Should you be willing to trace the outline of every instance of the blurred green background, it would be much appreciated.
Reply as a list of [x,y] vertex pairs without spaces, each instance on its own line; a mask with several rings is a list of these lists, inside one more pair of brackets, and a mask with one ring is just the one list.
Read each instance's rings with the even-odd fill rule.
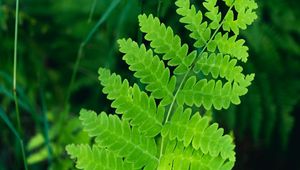
[[[176,33],[181,34],[184,42],[191,44],[188,33],[178,21],[174,0],[75,0],[20,0],[17,78],[17,91],[20,111],[22,130],[21,136],[24,142],[29,169],[35,170],[42,169],[62,170],[73,169],[73,164],[64,151],[64,146],[69,143],[75,143],[88,142],[85,133],[80,130],[80,123],[77,118],[80,108],[112,112],[109,107],[110,103],[101,92],[101,88],[97,79],[97,71],[100,66],[109,68],[132,81],[137,81],[128,70],[126,65],[121,59],[116,40],[125,37],[130,37],[139,42],[143,42],[141,34],[138,29],[137,15],[141,13],[152,13],[160,17],[163,22],[173,27]],[[257,0],[259,7],[257,11],[258,17],[255,23],[242,33],[242,38],[246,39],[246,43],[249,47],[250,59],[244,67],[246,73],[255,72],[256,77],[246,96],[242,97],[242,104],[238,106],[231,106],[229,110],[214,113],[214,119],[229,132],[233,130],[235,135],[237,158],[235,170],[263,170],[270,169],[275,170],[300,169],[299,155],[300,151],[300,19],[299,1],[295,0]],[[9,0],[0,0],[0,115],[6,115],[13,125],[17,128],[16,115],[12,87],[15,8],[15,1]],[[24,168],[19,141],[1,118],[0,120],[0,170],[18,170]],[[70,84],[74,68],[76,73],[74,82]],[[78,58],[78,52],[83,41],[82,55]],[[196,4],[200,4],[198,0],[190,0]],[[93,31],[96,23],[101,24]],[[75,61],[79,61],[77,70]]]

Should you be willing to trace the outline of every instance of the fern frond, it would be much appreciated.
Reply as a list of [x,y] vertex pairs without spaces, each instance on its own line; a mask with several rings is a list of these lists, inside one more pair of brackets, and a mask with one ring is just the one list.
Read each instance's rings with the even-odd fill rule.
[[221,32],[220,34],[219,32],[208,44],[207,46],[207,50],[210,52],[215,52],[217,47],[218,49],[218,51],[223,54],[228,54],[233,57],[243,62],[247,62],[247,59],[249,55],[248,52],[248,47],[244,45],[245,41],[246,40],[241,39],[237,40],[237,35],[234,35],[228,38],[228,33],[226,33],[222,36]]
[[192,38],[196,41],[193,45],[197,48],[204,47],[209,40],[211,36],[211,30],[208,26],[208,24],[206,21],[202,22],[203,18],[203,15],[201,11],[197,11],[194,5],[190,5],[190,0],[177,0],[175,3],[178,8],[176,12],[183,17],[180,20],[180,22],[186,24],[185,28],[191,31],[190,36]]
[[254,74],[245,76],[245,82],[239,84],[235,82],[231,83],[232,82],[227,82],[223,85],[221,80],[216,81],[212,80],[207,81],[207,79],[203,79],[199,81],[197,81],[195,76],[191,76],[186,82],[183,88],[178,93],[177,101],[179,105],[187,104],[189,106],[195,105],[199,107],[203,105],[206,110],[210,110],[213,104],[215,109],[219,110],[223,108],[227,109],[231,103],[236,104],[236,105],[240,103],[240,99],[239,97],[246,94],[248,90],[247,88],[250,84],[246,83],[252,81],[254,77]]
[[77,159],[76,164],[76,168],[80,169],[89,170],[109,170],[114,169],[119,170],[123,170],[134,169],[133,164],[129,163],[123,161],[123,159],[119,157],[114,153],[104,148],[95,145],[91,148],[88,144],[83,144],[77,145],[71,144],[66,146],[66,150],[71,157],[73,159]]
[[[138,15],[139,23],[141,32],[145,33],[145,39],[150,42],[151,49],[147,49],[144,44],[139,45],[131,39],[122,39],[118,41],[120,52],[124,53],[123,60],[129,65],[129,69],[135,72],[134,76],[140,79],[141,83],[145,84],[149,95],[141,90],[137,84],[130,86],[127,80],[122,80],[120,76],[104,68],[99,68],[99,80],[108,99],[113,101],[111,105],[119,115],[108,115],[104,112],[98,115],[92,111],[82,110],[79,117],[85,130],[95,140],[93,149],[86,145],[78,146],[70,145],[67,149],[73,158],[79,158],[77,167],[88,169],[93,161],[100,158],[101,154],[105,155],[108,163],[118,161],[117,165],[121,168],[108,167],[112,169],[120,169],[125,166],[129,169],[159,170],[186,170],[190,169],[229,170],[233,167],[235,160],[234,144],[231,136],[223,134],[224,130],[215,123],[210,125],[210,116],[201,116],[198,112],[193,114],[191,109],[194,105],[198,107],[203,106],[207,112],[213,107],[218,110],[229,107],[230,103],[239,104],[241,96],[246,94],[249,86],[254,78],[254,74],[246,75],[242,74],[243,68],[237,64],[238,60],[246,62],[248,57],[248,47],[244,46],[245,41],[237,38],[240,29],[244,29],[253,22],[255,5],[254,0],[223,0],[229,8],[223,18],[216,0],[204,0],[203,5],[207,12],[203,13],[196,10],[195,6],[190,4],[190,0],[176,0],[175,4],[178,6],[177,13],[182,16],[180,20],[190,32],[190,37],[197,41],[193,44],[197,49],[189,53],[189,48],[187,44],[182,44],[180,37],[174,33],[172,29],[161,23],[159,19],[150,15]],[[211,75],[200,80],[196,79],[198,72],[202,72],[204,76]],[[232,15],[235,9],[238,14],[237,19]],[[235,33],[230,38],[231,30]],[[168,67],[164,64],[164,59],[167,63]],[[158,56],[163,55],[161,60]],[[174,68],[174,72],[169,71]],[[85,166],[84,161],[88,162]]]
[[[204,46],[211,36],[211,29],[215,30],[221,25],[224,31],[230,32],[232,30],[237,36],[239,33],[239,29],[246,29],[248,24],[250,26],[257,17],[256,13],[254,11],[258,7],[254,0],[224,0],[229,9],[225,16],[223,21],[221,21],[221,14],[218,9],[218,6],[216,6],[217,0],[207,0],[203,2],[203,6],[209,11],[204,14],[212,21],[208,24],[206,21],[202,22],[203,16],[202,11],[196,11],[195,5],[190,5],[190,0],[177,0],[175,4],[179,7],[176,12],[183,17],[179,21],[186,24],[186,28],[192,32],[189,36],[197,41],[194,46],[198,48]],[[235,18],[233,10],[237,12],[236,20]]]
[[253,11],[258,8],[257,3],[253,0],[224,0],[226,4],[228,7],[233,6],[235,10],[237,13],[236,19],[233,18],[235,18],[233,10],[229,10],[227,14],[224,19],[224,23],[222,26],[223,30],[229,32],[231,29],[237,36],[239,33],[239,29],[241,29],[245,30],[247,27],[247,25],[251,25],[253,22],[257,17],[256,13]]
[[224,78],[228,81],[230,82],[234,81],[238,83],[246,83],[245,87],[246,87],[251,84],[251,81],[249,81],[245,82],[245,76],[242,72],[243,68],[240,66],[236,66],[237,62],[237,60],[235,59],[231,59],[230,61],[230,56],[228,55],[223,56],[221,53],[216,54],[212,52],[209,56],[207,52],[204,52],[200,57],[200,58],[195,65],[194,70],[197,73],[201,71],[204,75],[206,75],[211,74],[214,79],[216,79],[219,77]]
[[224,159],[220,156],[213,157],[208,154],[204,154],[199,150],[195,151],[191,146],[185,147],[184,146],[181,142],[172,141],[168,141],[165,151],[165,153],[162,157],[158,168],[160,170],[181,170],[185,169],[198,170],[231,170],[234,165],[234,161],[232,161]]
[[129,66],[129,70],[137,72],[133,75],[141,80],[141,82],[147,85],[146,90],[151,91],[153,96],[157,99],[162,99],[161,104],[164,105],[170,104],[174,96],[172,95],[175,89],[176,79],[175,75],[170,78],[170,72],[169,68],[166,68],[163,61],[160,60],[158,56],[153,56],[152,50],[147,51],[145,46],[142,44],[139,48],[138,44],[130,39],[126,40],[122,39],[118,41],[120,48],[120,52],[124,53],[123,59]]
[[103,112],[99,115],[92,111],[81,110],[79,119],[81,120],[84,127],[84,130],[88,133],[90,137],[96,137],[95,141],[97,146],[104,148],[106,148],[110,151],[114,152],[118,157],[124,157],[126,163],[132,163],[135,169],[145,167],[145,169],[153,169],[157,166],[158,160],[156,156],[157,149],[156,144],[154,138],[149,138],[138,132],[137,128],[131,128],[129,124],[126,120],[120,120],[116,115],[112,115],[108,116],[107,114]]
[[198,112],[192,115],[192,109],[185,109],[183,112],[183,107],[181,106],[176,109],[171,121],[167,122],[162,131],[162,136],[167,137],[171,140],[177,139],[178,141],[183,142],[184,148],[190,145],[196,150],[201,149],[202,154],[208,154],[212,157],[217,157],[219,154],[224,160],[228,159],[231,161],[235,161],[235,154],[234,149],[235,147],[233,143],[232,138],[228,135],[223,135],[223,128],[218,128],[218,124],[215,123],[209,126],[209,119],[207,116],[201,117]]
[[157,54],[163,54],[163,60],[169,60],[168,63],[169,66],[177,66],[173,73],[178,74],[183,74],[187,72],[189,67],[192,63],[196,57],[196,50],[188,54],[188,44],[181,44],[181,40],[179,36],[175,35],[171,27],[167,27],[162,23],[160,23],[159,19],[150,14],[149,16],[143,15],[139,15],[140,30],[145,33],[146,33],[145,38],[146,40],[151,41],[150,45],[154,50]]
[[205,0],[205,2],[203,2],[203,6],[209,11],[205,13],[205,16],[211,20],[211,23],[209,25],[210,28],[215,30],[216,29],[217,29],[221,21],[221,12],[220,14],[219,9],[217,5],[216,7],[217,1],[218,0]]
[[122,83],[121,77],[115,74],[111,74],[109,70],[101,68],[99,70],[99,79],[101,83],[104,87],[103,89],[103,93],[108,94],[107,99],[114,100],[111,107],[116,108],[116,113],[123,114],[123,118],[129,121],[132,126],[137,126],[139,131],[145,135],[150,137],[155,136],[159,133],[162,127],[162,122],[164,114],[164,107],[160,106],[157,108],[154,98],[151,96],[149,97],[145,92],[141,92],[139,88],[135,83],[133,87],[130,87],[128,81],[125,79]]

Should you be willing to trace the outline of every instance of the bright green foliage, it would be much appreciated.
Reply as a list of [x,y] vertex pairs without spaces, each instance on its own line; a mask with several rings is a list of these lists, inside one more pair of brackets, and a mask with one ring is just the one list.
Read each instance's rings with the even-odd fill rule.
[[205,13],[205,16],[211,20],[212,21],[209,25],[210,29],[215,29],[213,30],[217,29],[221,21],[221,12],[220,14],[218,6],[216,6],[217,0],[205,0],[207,1],[203,2],[203,6],[209,11]]
[[228,159],[234,162],[235,160],[235,152],[233,151],[234,147],[232,143],[232,138],[227,135],[223,136],[223,129],[218,129],[218,125],[215,123],[209,126],[209,118],[205,116],[202,118],[198,112],[192,115],[192,110],[189,108],[183,111],[183,107],[176,108],[176,110],[170,122],[167,122],[162,131],[162,136],[165,137],[167,136],[170,140],[174,140],[176,138],[178,141],[183,142],[184,148],[190,145],[196,150],[200,149],[202,153],[211,155],[213,157],[220,155],[224,160]]
[[232,30],[235,34],[239,34],[239,29],[244,29],[244,31],[247,27],[247,25],[251,25],[253,22],[257,17],[256,13],[253,11],[258,8],[258,7],[255,1],[253,0],[223,0],[225,1],[227,6],[232,7],[232,5],[237,13],[238,13],[236,19],[234,19],[234,15],[233,10],[229,10],[226,16],[225,17],[223,26],[222,24],[223,30],[228,31]]
[[92,111],[81,110],[80,115],[80,119],[82,122],[85,131],[87,131],[90,137],[96,137],[95,141],[97,146],[102,148],[106,148],[111,151],[115,153],[119,157],[125,157],[125,162],[129,163],[133,162],[134,169],[138,169],[143,167],[147,168],[152,169],[157,166],[158,159],[156,157],[157,148],[155,143],[154,138],[149,138],[145,136],[138,132],[137,128],[131,128],[128,121],[120,120],[116,115],[110,116],[103,112],[99,115]]
[[146,40],[151,41],[150,45],[154,50],[157,54],[163,54],[162,60],[170,60],[168,63],[169,66],[177,66],[174,72],[176,74],[183,74],[187,72],[190,66],[194,60],[196,56],[196,51],[191,52],[193,53],[188,54],[188,45],[186,44],[181,45],[181,40],[178,35],[174,35],[173,31],[170,27],[166,27],[163,23],[161,24],[158,18],[153,18],[153,15],[150,14],[149,17],[144,14],[139,16],[139,21],[141,28],[142,32],[146,33],[145,38]]
[[[194,46],[198,48],[201,47],[207,46],[210,52],[214,52],[217,46],[220,52],[225,54],[229,54],[245,62],[247,61],[248,54],[247,53],[248,48],[245,46],[243,46],[245,40],[236,40],[237,37],[235,36],[239,34],[239,29],[246,29],[248,25],[252,24],[257,17],[253,10],[257,8],[257,4],[252,0],[236,0],[226,1],[226,3],[230,8],[224,18],[220,25],[221,19],[221,14],[216,6],[215,7],[217,0],[207,0],[203,3],[204,7],[209,11],[204,14],[212,21],[209,25],[207,21],[203,21],[203,15],[200,10],[196,12],[195,6],[191,5],[189,0],[179,0],[175,2],[178,7],[177,13],[184,17],[179,21],[186,24],[186,28],[191,32],[190,37],[196,40]],[[228,32],[233,31],[235,35],[228,38],[228,34],[223,35],[219,33],[214,37],[212,37],[212,31],[219,28],[217,27],[222,26],[223,30]],[[234,20],[233,6],[237,13],[237,18],[238,19]]]
[[66,149],[67,151],[71,156],[71,158],[78,158],[76,167],[79,169],[92,170],[98,169],[109,170],[113,169],[124,170],[133,169],[133,165],[129,163],[125,163],[122,159],[117,157],[114,153],[108,150],[94,145],[92,148],[89,145],[85,144],[77,145],[71,144],[73,145],[68,145]]
[[147,84],[146,89],[151,92],[154,97],[158,99],[162,99],[161,105],[165,105],[170,104],[174,96],[173,95],[175,88],[176,77],[174,76],[170,77],[170,72],[169,68],[166,68],[163,61],[160,60],[158,56],[153,56],[152,50],[147,51],[144,45],[138,46],[138,44],[130,39],[127,40],[123,39],[118,41],[120,47],[120,51],[125,54],[123,58],[129,66],[129,70],[137,72],[134,75],[135,77],[140,78],[141,82]]
[[228,38],[228,34],[223,35],[223,37],[221,33],[218,33],[211,42],[207,45],[208,51],[213,52],[217,51],[216,50],[216,47],[218,47],[219,52],[224,54],[228,54],[235,58],[244,62],[247,62],[248,54],[248,47],[243,45],[245,41],[242,39],[236,40],[237,36],[235,35],[231,37]]
[[[178,0],[175,4],[179,7],[177,12],[183,16],[180,21],[187,24],[186,28],[192,32],[191,37],[196,40],[196,47],[203,47],[201,53],[197,48],[190,52],[187,44],[182,45],[180,37],[174,33],[171,28],[167,27],[151,14],[148,16],[144,14],[139,16],[139,24],[146,40],[150,42],[151,49],[147,49],[144,44],[139,45],[131,39],[122,39],[118,41],[120,52],[124,53],[123,60],[129,65],[129,69],[135,72],[134,76],[140,79],[141,83],[145,84],[146,92],[142,92],[137,84],[130,86],[128,80],[122,80],[120,76],[103,68],[99,68],[99,79],[103,87],[103,93],[107,94],[107,98],[113,101],[111,105],[119,115],[107,115],[104,111],[98,115],[94,111],[80,110],[80,119],[85,130],[94,141],[92,147],[85,145],[68,145],[67,150],[72,157],[78,159],[77,168],[87,169],[89,165],[82,164],[84,160],[90,158],[91,162],[96,158],[100,159],[100,153],[107,154],[110,158],[104,162],[105,166],[116,160],[119,167],[132,166],[131,169],[162,170],[186,170],[190,169],[229,170],[233,168],[235,161],[234,145],[232,137],[224,134],[224,130],[218,127],[217,123],[210,124],[211,117],[202,115],[198,112],[192,114],[192,106],[202,107],[206,110],[227,108],[232,104],[240,104],[240,96],[245,95],[254,77],[254,73],[246,76],[242,73],[242,67],[238,65],[238,60],[246,61],[248,56],[247,52],[248,48],[243,46],[244,40],[236,40],[237,35],[228,39],[227,35],[217,34],[225,22],[216,5],[216,0],[206,0],[204,6],[208,11],[205,15],[212,21],[209,25],[207,22],[202,23],[202,13],[191,6],[189,0]],[[164,61],[165,59],[169,67],[165,66]],[[214,42],[215,46],[209,43]],[[208,78],[203,78],[204,74]]]
[[221,80],[216,81],[214,80],[208,80],[204,79],[197,81],[195,76],[191,76],[186,82],[183,87],[183,89],[179,91],[177,101],[179,105],[187,104],[189,106],[195,105],[199,107],[203,105],[205,109],[209,110],[213,105],[215,109],[219,110],[223,108],[227,109],[230,105],[230,103],[236,104],[236,105],[240,104],[240,99],[239,97],[246,94],[248,90],[246,87],[250,84],[246,82],[253,81],[254,75],[249,75],[251,76],[246,76],[244,86],[239,86],[237,82],[230,83],[232,82],[226,82],[223,86]]
[[230,56],[228,55],[223,56],[221,53],[217,54],[213,53],[208,56],[208,53],[204,52],[202,55],[195,65],[194,70],[197,73],[201,71],[202,69],[203,74],[207,76],[207,75],[211,74],[213,78],[217,78],[219,77],[224,78],[229,81],[233,81],[233,80],[238,82],[243,79],[244,75],[241,73],[243,69],[241,66],[236,66],[237,62],[237,60],[233,59],[234,60],[230,60]]
[[190,1],[188,0],[177,0],[175,4],[179,7],[176,12],[180,15],[183,16],[180,20],[181,23],[185,23],[186,25],[185,27],[190,31],[191,31],[190,37],[196,40],[194,44],[195,47],[202,47],[206,45],[206,44],[209,40],[211,36],[211,30],[208,26],[208,24],[206,21],[202,22],[203,20],[203,15],[201,11],[197,11],[194,5],[190,5]]
[[166,153],[161,159],[161,163],[158,168],[160,170],[172,169],[177,170],[189,169],[192,170],[201,170],[205,169],[214,170],[228,170],[232,169],[234,165],[234,161],[227,161],[220,156],[214,157],[210,156],[212,155],[202,153],[200,149],[196,151],[190,146],[186,147],[180,142],[172,141],[168,141],[166,148],[167,155]]
[[103,92],[108,95],[108,99],[113,100],[112,107],[116,109],[116,113],[125,115],[122,118],[129,120],[132,126],[138,126],[140,132],[145,134],[145,135],[150,137],[154,136],[158,134],[162,127],[162,121],[164,114],[164,107],[157,107],[155,101],[153,97],[148,97],[145,92],[141,92],[139,88],[136,84],[130,88],[127,80],[121,81],[121,77],[115,74],[111,75],[109,70],[99,68],[99,79],[104,87]]
[[[175,4],[179,7],[177,13],[182,16],[180,22],[185,23],[188,30],[191,31],[190,37],[196,40],[194,46],[197,48],[203,48],[197,59],[193,70],[197,73],[201,72],[205,75],[212,74],[212,80],[207,79],[197,80],[196,77],[190,77],[184,85],[182,90],[179,91],[177,99],[178,105],[186,104],[189,106],[195,105],[199,107],[203,105],[205,109],[211,109],[212,105],[217,110],[230,107],[230,103],[236,104],[240,104],[240,97],[246,94],[248,90],[247,88],[251,83],[254,78],[254,74],[247,75],[245,76],[242,72],[243,68],[237,65],[237,59],[247,63],[248,53],[248,47],[244,45],[245,41],[242,39],[236,39],[239,33],[238,28],[246,29],[246,25],[251,24],[256,17],[256,14],[252,11],[258,7],[255,2],[250,0],[248,1],[226,1],[226,3],[229,7],[228,11],[224,16],[222,21],[220,21],[222,17],[216,5],[217,1],[215,0],[208,0],[203,3],[204,7],[209,11],[204,14],[212,21],[209,25],[204,19],[201,11],[196,11],[195,7],[191,5],[189,0],[178,0]],[[230,18],[233,14],[232,10],[236,10],[238,19],[229,23]],[[226,33],[223,36],[221,32],[218,32],[221,26]],[[230,31],[233,31],[235,35],[228,37]],[[228,82],[219,79],[224,77]]]

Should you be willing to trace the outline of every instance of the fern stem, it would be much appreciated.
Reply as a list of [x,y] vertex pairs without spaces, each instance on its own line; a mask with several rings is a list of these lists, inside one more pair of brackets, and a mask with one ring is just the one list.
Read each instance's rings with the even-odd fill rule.
[[[177,96],[179,92],[179,88],[180,90],[182,86],[183,86],[184,82],[188,75],[188,71],[184,76],[179,86],[177,91],[176,92],[174,96],[171,104],[169,109],[165,120],[163,124],[167,123],[167,121],[168,121],[171,114],[172,109],[176,100]],[[161,160],[163,150],[164,144],[164,138],[162,137],[160,152],[159,160]]]
[[184,76],[178,88],[178,89],[175,94],[169,109],[165,120],[163,124],[167,123],[167,121],[168,121],[171,114],[172,109],[177,97],[178,93],[179,93],[179,89],[181,89],[182,85],[183,87],[184,82],[188,75],[188,71]]
[[[181,88],[186,80],[186,79],[188,75],[191,71],[195,65],[195,64],[200,56],[201,58],[201,56],[206,49],[208,45],[213,39],[218,32],[219,30],[222,26],[224,22],[224,20],[228,14],[228,13],[233,7],[235,1],[233,1],[232,5],[231,5],[222,21],[214,32],[210,39],[209,40],[203,48],[198,56],[198,57],[195,58],[192,65],[191,66],[185,74],[183,78],[180,83],[179,87],[177,89],[169,108],[165,121],[162,123],[164,124],[168,122],[169,120],[169,118],[178,94]],[[164,144],[164,138],[162,137],[159,160],[161,160]]]
[[[167,122],[169,117],[171,113],[172,108],[176,100],[177,95],[186,79],[188,74],[189,74],[195,65],[195,64],[199,58],[203,53],[206,49],[208,45],[213,39],[218,32],[219,30],[222,26],[224,22],[224,19],[223,19],[221,23],[220,23],[218,27],[213,34],[209,40],[201,51],[199,55],[194,59],[193,63],[186,73],[185,74],[179,86],[176,91],[175,95],[168,111],[166,121],[165,119],[164,125]],[[232,9],[234,2],[233,3],[231,7],[230,5],[230,7],[225,16],[225,17],[223,18],[225,18],[229,11]]]

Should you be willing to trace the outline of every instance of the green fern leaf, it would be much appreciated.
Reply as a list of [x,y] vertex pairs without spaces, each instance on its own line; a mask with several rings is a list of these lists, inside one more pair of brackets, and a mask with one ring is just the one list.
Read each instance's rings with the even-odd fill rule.
[[68,153],[71,157],[73,159],[77,159],[77,161],[76,168],[80,169],[89,170],[110,170],[112,169],[123,170],[134,169],[133,164],[124,162],[122,158],[118,157],[117,156],[117,155],[112,152],[100,147],[95,145],[91,148],[90,146],[86,144],[82,144],[78,145],[71,144],[66,147],[66,149]]
[[[231,103],[236,104],[234,105],[240,104],[240,96],[247,94],[248,89],[245,87],[246,83],[241,85],[235,82],[231,83],[227,81],[223,86],[221,80],[216,81],[212,80],[207,81],[207,79],[203,79],[199,81],[197,81],[195,76],[191,76],[186,82],[183,88],[178,93],[177,101],[179,105],[187,104],[189,106],[195,105],[199,107],[203,105],[206,110],[210,110],[213,105],[215,109],[219,110],[223,108],[227,109]],[[255,75],[250,75],[245,78],[246,82],[251,82]]]
[[101,68],[99,70],[99,79],[101,83],[104,87],[103,89],[103,93],[108,94],[108,99],[113,100],[112,107],[116,109],[116,113],[124,115],[123,119],[129,120],[132,126],[137,126],[140,132],[147,136],[151,137],[157,135],[160,131],[162,127],[162,121],[164,114],[164,107],[160,106],[157,108],[155,101],[153,97],[149,97],[145,92],[141,92],[139,88],[136,84],[132,87],[130,87],[127,79],[122,82],[121,77],[115,74],[111,74],[109,70]]
[[228,7],[233,6],[235,10],[236,12],[237,10],[237,19],[234,19],[234,12],[231,10],[230,9],[224,19],[223,30],[228,31],[228,33],[231,29],[237,36],[239,33],[239,29],[243,29],[243,30],[247,28],[247,25],[251,25],[253,22],[257,17],[256,13],[253,11],[258,8],[258,7],[255,1],[253,0],[237,0],[231,1],[233,0],[227,1],[225,0]]
[[195,151],[191,146],[185,147],[184,146],[181,142],[172,141],[168,141],[167,145],[165,150],[166,154],[162,156],[158,169],[159,170],[167,170],[171,169],[178,170],[188,169],[195,170],[231,170],[234,165],[234,161],[232,161],[224,159],[220,156],[213,157],[208,154],[204,154],[199,150]]
[[183,74],[187,72],[189,67],[192,63],[196,57],[196,50],[188,54],[188,45],[186,44],[181,45],[181,40],[178,35],[174,35],[173,31],[170,27],[166,27],[165,25],[160,23],[159,19],[150,14],[149,16],[143,15],[139,15],[139,21],[141,28],[142,32],[146,33],[145,38],[146,40],[151,41],[150,45],[156,53],[160,54],[164,54],[162,58],[165,60],[169,60],[168,63],[169,66],[177,66],[173,73],[178,74]]
[[211,36],[211,30],[208,26],[208,24],[206,21],[202,22],[203,18],[203,15],[201,11],[197,11],[194,5],[190,5],[190,0],[178,0],[174,3],[176,4],[178,8],[176,12],[183,17],[180,20],[180,22],[186,24],[185,28],[191,31],[190,37],[197,41],[193,45],[198,48],[201,47],[205,46],[206,44],[209,40]]
[[227,159],[231,161],[235,161],[235,154],[234,150],[235,146],[232,143],[232,138],[227,135],[223,136],[223,129],[221,128],[218,129],[218,125],[215,123],[209,126],[209,118],[207,116],[201,117],[198,112],[192,115],[191,116],[192,110],[190,109],[185,109],[183,112],[183,106],[177,108],[171,120],[172,121],[167,122],[162,131],[162,136],[167,137],[171,140],[177,139],[178,141],[183,142],[184,147],[189,147],[190,143],[195,150],[201,149],[202,154],[208,154],[212,157],[216,157],[219,155],[225,160]]
[[227,33],[222,36],[221,32],[220,34],[219,32],[214,38],[208,45],[208,51],[213,52],[217,51],[216,50],[216,47],[218,47],[218,51],[223,54],[228,54],[233,57],[244,62],[247,62],[247,59],[249,55],[248,52],[248,47],[244,45],[245,41],[242,39],[236,40],[237,38],[237,36],[235,35],[231,37],[228,38],[228,34]]
[[[194,70],[197,73],[201,71],[204,75],[206,75],[211,74],[214,79],[216,79],[219,77],[224,78],[228,81],[231,82],[233,81],[239,83],[245,84],[244,87],[248,87],[251,83],[252,79],[245,80],[245,76],[242,72],[243,68],[240,66],[236,66],[237,62],[237,60],[233,59],[230,60],[230,56],[228,55],[223,56],[220,52],[216,55],[215,53],[210,54],[209,56],[207,52],[204,52],[201,56],[200,58],[195,65]],[[249,75],[254,77],[254,74]]]
[[84,127],[84,130],[88,133],[90,137],[96,137],[95,141],[95,145],[103,148],[107,148],[117,154],[117,157],[125,157],[125,163],[132,163],[135,169],[141,168],[145,166],[145,169],[154,169],[157,165],[158,160],[156,156],[157,149],[156,144],[153,138],[147,137],[138,132],[137,128],[131,128],[128,122],[124,120],[120,120],[116,115],[110,116],[103,112],[99,115],[92,111],[81,110],[79,119],[81,120]]
[[147,84],[146,89],[151,92],[153,96],[157,99],[162,99],[161,104],[166,105],[171,103],[173,98],[173,92],[175,89],[176,77],[174,76],[170,77],[170,72],[169,68],[165,68],[164,63],[157,56],[153,56],[152,50],[147,51],[144,45],[138,46],[138,44],[130,39],[126,40],[122,39],[118,41],[120,47],[120,51],[125,54],[123,58],[129,66],[129,69],[136,72],[134,75],[135,77],[140,78],[141,82]]
[[220,24],[221,20],[221,12],[220,14],[219,9],[217,5],[216,7],[217,1],[218,0],[205,0],[207,1],[203,2],[203,6],[209,11],[205,13],[205,16],[211,20],[211,23],[209,25],[210,28],[215,30],[216,29],[217,29]]

